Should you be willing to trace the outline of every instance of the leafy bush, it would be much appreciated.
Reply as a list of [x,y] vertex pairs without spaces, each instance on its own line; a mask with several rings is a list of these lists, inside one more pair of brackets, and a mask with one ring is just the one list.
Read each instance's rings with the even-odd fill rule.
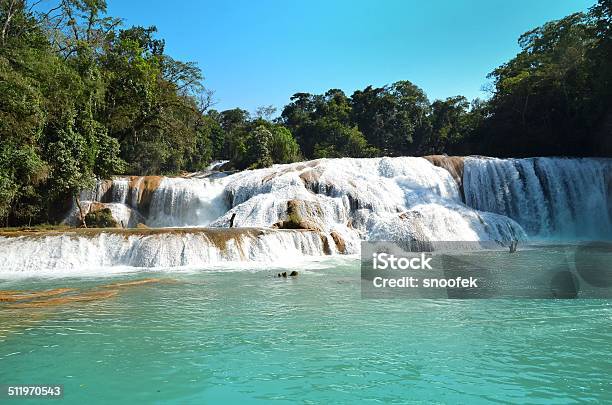
[[88,227],[97,228],[115,228],[119,226],[117,222],[114,218],[110,209],[108,208],[103,208],[89,213],[85,216],[85,220]]

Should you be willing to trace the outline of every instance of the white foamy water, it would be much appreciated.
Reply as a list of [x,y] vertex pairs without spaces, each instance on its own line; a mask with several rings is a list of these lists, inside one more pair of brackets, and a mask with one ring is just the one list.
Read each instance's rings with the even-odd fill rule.
[[322,256],[326,254],[321,236],[317,232],[295,231],[279,231],[251,229],[235,233],[227,237],[217,235],[220,231],[192,230],[156,233],[133,233],[101,232],[91,235],[84,235],[71,232],[41,236],[0,237],[0,274],[19,273],[30,275],[54,269],[66,276],[77,274],[82,270],[121,266],[143,268],[197,267],[204,270],[208,266],[231,262],[253,262],[272,263],[292,258],[296,259],[309,256]]
[[238,173],[228,178],[225,192],[232,209],[210,225],[215,226],[228,226],[230,218],[234,215],[234,224],[240,226],[268,226],[286,218],[286,207],[289,200],[303,200],[302,216],[315,219],[327,231],[337,231],[354,244],[361,239],[392,240],[404,239],[419,240],[494,240],[507,241],[525,237],[524,232],[516,222],[506,217],[492,213],[480,212],[466,206],[462,202],[458,185],[446,170],[435,166],[425,159],[413,157],[350,159],[328,159],[288,165],[281,165],[268,169]]
[[224,183],[223,179],[172,178],[164,178],[153,194],[146,225],[154,227],[206,226],[227,211],[227,207],[223,198]]
[[[85,206],[94,201],[108,207],[119,222],[131,228],[142,222],[151,227],[198,227],[229,228],[233,221],[233,227],[269,227],[288,220],[290,205],[304,225],[317,231],[306,233],[272,233],[255,238],[248,233],[238,241],[221,246],[212,242],[202,233],[179,234],[171,230],[153,235],[131,235],[101,234],[95,237],[68,235],[0,239],[0,271],[43,268],[70,269],[116,266],[151,267],[202,266],[236,260],[277,262],[297,255],[304,256],[359,252],[361,240],[476,241],[495,241],[506,246],[510,241],[540,238],[610,238],[612,210],[610,167],[610,159],[572,159],[550,158],[514,159],[464,158],[463,185],[458,184],[448,171],[418,157],[360,159],[326,159],[275,166],[271,168],[239,172],[228,176],[208,170],[183,177],[121,177],[99,182],[95,190],[82,194]],[[67,219],[76,217],[74,209]]]
[[530,236],[550,238],[608,238],[612,237],[610,182],[609,176],[612,166],[609,159],[584,159],[550,158],[515,159],[465,158],[464,187],[466,203],[470,206],[480,210],[494,212],[512,218],[522,225]]

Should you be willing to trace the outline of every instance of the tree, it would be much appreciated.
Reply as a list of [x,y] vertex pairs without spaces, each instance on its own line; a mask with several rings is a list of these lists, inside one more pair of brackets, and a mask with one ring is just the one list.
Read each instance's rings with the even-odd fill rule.
[[270,147],[270,152],[273,159],[274,163],[289,163],[297,161],[300,159],[300,151],[299,146],[289,130],[283,126],[279,125],[274,125],[271,130],[272,137]]
[[556,155],[589,153],[589,129],[592,125],[591,120],[592,97],[598,85],[597,81],[592,80],[592,67],[588,55],[595,45],[589,17],[582,13],[575,13],[560,20],[547,23],[522,35],[518,40],[522,50],[516,57],[493,71],[488,77],[493,78],[494,92],[491,100],[492,115],[487,125],[491,134],[487,148],[498,154],[535,155],[539,154]]
[[432,103],[431,125],[432,127],[430,136],[425,141],[421,147],[421,151],[425,154],[438,153],[447,153],[452,145],[457,144],[463,140],[474,129],[469,127],[470,122],[468,118],[470,105],[467,99],[462,96],[456,96],[450,97],[445,100],[437,100]]
[[402,155],[416,152],[421,141],[428,135],[429,129],[428,116],[430,112],[429,102],[424,92],[409,81],[400,81],[391,85],[378,88],[367,87],[363,90],[354,92],[351,98],[353,120],[370,144],[378,148],[383,155]]
[[268,106],[261,106],[257,108],[255,113],[255,117],[261,119],[268,121],[270,121],[272,117],[276,112],[277,111],[276,107],[275,107],[271,105],[266,105]]
[[[370,155],[371,151],[359,150],[354,147],[350,148],[346,145],[364,145],[359,138],[363,138],[363,133],[353,131],[353,126],[351,119],[351,108],[350,101],[342,91],[337,89],[331,89],[322,95],[311,95],[307,93],[297,93],[291,98],[292,102],[285,107],[281,115],[283,122],[294,134],[303,154],[307,158],[340,156],[346,153]],[[351,140],[358,140],[352,143]]]
[[265,126],[259,126],[249,133],[246,144],[246,152],[239,165],[244,168],[254,169],[268,167],[273,164],[271,149],[273,137],[272,133]]
[[74,200],[78,207],[82,226],[86,227],[85,217],[86,215],[80,202],[79,194],[81,190],[87,189],[91,189],[94,185],[93,163],[91,159],[91,146],[83,136],[68,126],[67,128],[58,130],[53,141],[47,146],[47,153],[50,158],[52,170],[50,176],[50,182],[52,193],[56,196],[60,196],[66,194],[73,196]]

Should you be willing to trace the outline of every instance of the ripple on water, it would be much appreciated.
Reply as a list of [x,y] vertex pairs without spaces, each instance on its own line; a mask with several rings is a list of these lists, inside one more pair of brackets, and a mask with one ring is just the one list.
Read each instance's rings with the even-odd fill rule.
[[[610,398],[612,363],[608,345],[612,339],[610,303],[604,300],[464,300],[361,300],[358,268],[355,262],[331,263],[326,267],[313,269],[292,280],[274,279],[275,269],[267,271],[168,273],[147,272],[146,276],[124,275],[113,278],[27,281],[21,286],[13,280],[5,289],[42,291],[63,288],[71,290],[57,295],[2,303],[0,314],[0,380],[10,382],[65,383],[67,400],[103,403],[112,400],[192,402],[246,399],[327,402],[367,400],[398,402],[409,400],[469,403],[493,401],[548,403],[587,400],[602,402]],[[117,293],[103,298],[10,309],[5,307],[20,302],[34,302],[111,291]]]

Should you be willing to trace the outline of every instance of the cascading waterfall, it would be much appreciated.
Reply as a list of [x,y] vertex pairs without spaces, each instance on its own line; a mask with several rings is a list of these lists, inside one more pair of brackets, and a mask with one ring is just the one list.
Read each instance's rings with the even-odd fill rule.
[[[495,241],[500,245],[530,238],[611,238],[612,184],[611,159],[575,159],[555,158],[503,159],[437,156],[428,158],[409,157],[356,159],[323,159],[240,172],[229,175],[207,171],[181,177],[137,176],[100,180],[94,189],[80,194],[85,209],[109,208],[122,227],[154,227],[149,230],[90,230],[91,234],[74,233],[0,238],[0,272],[10,269],[71,269],[113,266],[153,267],[200,266],[230,260],[275,260],[293,255],[315,255],[359,252],[361,240],[472,241]],[[78,225],[76,207],[67,217],[66,222]],[[269,228],[302,229],[293,231],[274,231]],[[200,230],[175,227],[209,227]],[[249,227],[260,228],[257,235]]]
[[170,178],[164,178],[153,194],[148,216],[147,225],[154,227],[201,226],[206,226],[227,211],[223,196],[224,185],[222,179]]
[[117,203],[126,204],[128,196],[129,190],[129,179],[125,178],[117,178],[113,180],[111,189],[112,195],[112,201]]
[[286,208],[289,202],[299,202],[302,209],[301,215],[327,232],[335,231],[351,243],[358,243],[361,239],[384,240],[451,240],[458,241],[491,240],[507,241],[524,238],[524,232],[516,222],[506,217],[492,213],[475,211],[463,204],[458,184],[447,170],[433,165],[427,159],[414,157],[397,157],[399,158],[344,159],[327,159],[281,166],[249,172],[243,172],[229,177],[225,189],[233,208],[215,222],[211,226],[227,226],[233,216],[240,226],[269,226],[287,218]]
[[[199,227],[206,226],[225,213],[227,209],[223,194],[225,174],[217,176],[193,177],[160,177],[148,176],[116,177],[111,180],[99,180],[93,190],[86,190],[81,193],[81,200],[87,213],[91,204],[93,209],[109,208],[117,221],[123,227],[132,228],[141,223],[149,227]],[[79,212],[75,204],[63,222],[72,225],[79,225],[78,216]]]
[[466,201],[468,206],[484,211],[494,212],[515,219],[532,237],[555,238],[610,238],[612,234],[609,187],[611,163],[609,159],[530,158],[526,159],[465,158],[463,183]]
[[305,256],[317,256],[333,253],[326,250],[324,240],[317,232],[280,230],[257,229],[249,228],[224,232],[219,230],[197,229],[174,230],[160,233],[156,230],[122,230],[99,232],[94,233],[86,231],[14,237],[0,237],[0,274],[17,273],[35,273],[55,269],[67,276],[86,269],[98,269],[116,266],[124,266],[144,268],[165,268],[183,266],[200,268],[226,262],[256,262],[273,263]]

